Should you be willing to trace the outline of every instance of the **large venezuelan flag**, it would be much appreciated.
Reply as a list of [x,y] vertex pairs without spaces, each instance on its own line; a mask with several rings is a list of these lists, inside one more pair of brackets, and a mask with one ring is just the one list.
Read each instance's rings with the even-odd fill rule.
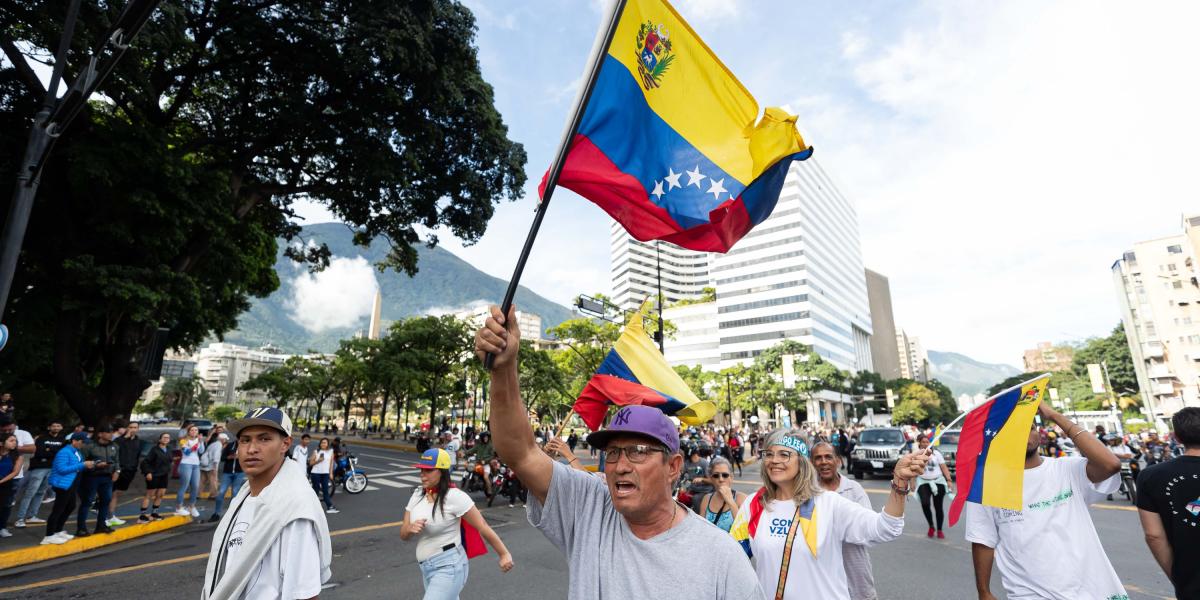
[[627,0],[610,45],[601,57],[600,71],[558,182],[600,206],[640,241],[660,239],[694,250],[724,252],[773,211],[791,161],[808,159],[812,152],[795,128],[796,117],[771,107],[757,123],[759,108],[754,98],[665,0]]
[[1050,376],[1046,374],[999,393],[966,415],[959,439],[957,451],[957,483],[959,492],[952,503],[950,511],[950,524],[955,525],[966,501],[1013,510],[1020,510],[1022,505],[1025,452],[1033,419],[1046,390]]
[[601,428],[609,404],[625,405],[638,404],[657,407],[668,415],[673,415],[688,425],[699,425],[710,420],[716,412],[716,406],[711,401],[700,401],[679,376],[669,365],[644,331],[643,322],[649,302],[645,302],[632,318],[594,376],[587,384],[574,405],[574,409],[592,431]]

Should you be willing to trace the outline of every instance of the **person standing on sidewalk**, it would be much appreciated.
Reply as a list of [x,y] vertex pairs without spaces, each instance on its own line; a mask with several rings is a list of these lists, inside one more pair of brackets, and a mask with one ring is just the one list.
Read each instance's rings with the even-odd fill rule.
[[[17,453],[31,458],[36,449],[34,437],[28,432],[19,428],[14,417],[15,413],[11,412],[0,416],[0,434],[9,434],[15,436],[17,440]],[[13,494],[9,496],[8,507],[11,510],[16,498],[24,493],[25,471],[30,459],[26,458],[23,462],[14,479]],[[0,523],[0,526],[6,526],[6,523]]]
[[99,496],[97,519],[94,534],[111,533],[108,514],[114,482],[119,477],[119,448],[112,442],[113,431],[111,426],[103,425],[96,428],[96,440],[84,450],[84,459],[93,462],[93,469],[84,476],[79,488],[80,504],[77,514],[77,537],[85,537],[89,535],[86,526],[88,512],[97,496]]
[[[177,506],[176,515],[183,516],[199,517],[199,511],[195,508],[199,491],[199,474],[200,458],[205,449],[203,440],[199,434],[199,428],[194,425],[189,425],[184,436],[180,439],[179,444],[182,453],[178,468],[180,487],[177,493]],[[185,503],[185,490],[190,496],[190,503]]]
[[118,449],[118,464],[119,474],[113,485],[113,491],[109,509],[110,517],[106,523],[110,528],[125,524],[124,520],[117,517],[116,512],[119,501],[120,492],[128,491],[130,485],[137,475],[141,456],[142,443],[138,435],[141,426],[136,422],[130,422],[124,429],[124,434],[113,440]]
[[226,490],[231,490],[231,495],[236,496],[244,481],[245,475],[237,459],[238,445],[237,439],[233,439],[223,447],[221,453],[220,482],[217,493],[214,512],[208,521],[215,522],[220,520],[224,504]]
[[[141,509],[138,522],[143,523],[160,520],[163,518],[158,512],[162,500],[168,485],[173,460],[168,449],[171,439],[170,433],[163,432],[158,438],[156,445],[150,449],[141,464],[141,470],[146,480],[146,492],[141,504]],[[152,510],[151,514],[147,516],[147,510]]]
[[217,488],[223,444],[228,440],[228,435],[223,432],[219,426],[214,426],[205,443],[205,449],[199,460],[200,480],[200,498],[208,498],[215,494]]
[[43,524],[47,522],[37,517],[37,512],[49,487],[49,477],[54,457],[67,443],[63,430],[63,424],[56,420],[50,422],[46,433],[35,438],[35,450],[26,473],[27,480],[24,492],[18,502],[15,527],[24,528],[27,524]]
[[52,471],[49,477],[50,484],[56,495],[54,504],[47,522],[46,535],[40,544],[63,544],[75,536],[66,533],[64,529],[65,523],[70,513],[75,506],[76,498],[82,471],[93,468],[94,463],[84,460],[82,449],[87,438],[87,433],[77,432],[70,436],[70,445],[63,448],[57,453],[52,464]]
[[326,518],[310,489],[303,466],[285,457],[291,444],[291,420],[283,411],[272,407],[260,407],[229,423],[227,427],[238,444],[237,457],[247,477],[247,484],[240,489],[231,502],[232,510],[223,515],[214,533],[205,573],[201,600],[230,600],[242,598],[258,600],[288,600],[318,597],[324,582],[331,577],[331,545]]
[[10,515],[15,487],[15,479],[23,464],[23,458],[17,449],[17,438],[10,434],[0,434],[0,538],[5,538],[13,536],[6,527]]

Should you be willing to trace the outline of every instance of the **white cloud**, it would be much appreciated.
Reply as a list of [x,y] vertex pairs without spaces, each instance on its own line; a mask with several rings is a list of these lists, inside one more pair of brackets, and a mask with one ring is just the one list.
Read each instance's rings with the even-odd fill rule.
[[855,106],[833,101],[811,113],[800,112],[825,165],[846,180],[858,207],[866,263],[890,276],[897,315],[932,348],[961,350],[983,360],[1012,363],[1037,341],[1106,333],[1119,319],[1108,266],[1134,241],[1178,233],[1178,215],[1196,206],[1195,141],[1200,134],[1200,81],[1190,76],[1200,45],[1188,26],[1199,18],[1196,4],[1154,5],[1156,10],[1113,3],[1025,3],[942,5],[938,18],[859,55],[851,64],[854,81],[872,102]]
[[868,38],[862,33],[855,31],[846,31],[841,35],[842,53],[843,57],[849,59],[857,58],[868,48],[870,43]]
[[369,316],[378,287],[374,267],[364,258],[360,256],[352,258],[337,257],[332,259],[328,268],[313,275],[299,268],[293,284],[294,296],[284,304],[291,318],[310,332],[318,332],[330,329],[352,327]]
[[739,17],[742,2],[738,0],[680,0],[677,5],[678,12],[689,22],[705,22],[720,23],[735,20]]
[[429,308],[424,311],[425,315],[438,317],[446,315],[452,315],[473,310],[482,306],[488,306],[499,301],[491,301],[483,299],[478,299],[462,305],[454,306],[443,305]]

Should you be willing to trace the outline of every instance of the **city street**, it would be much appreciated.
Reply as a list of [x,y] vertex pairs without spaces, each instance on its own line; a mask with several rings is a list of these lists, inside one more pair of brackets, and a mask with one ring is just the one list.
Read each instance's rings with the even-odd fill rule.
[[[370,477],[370,488],[355,497],[340,491],[333,500],[342,513],[328,516],[334,551],[333,575],[322,598],[420,599],[422,587],[413,545],[398,538],[398,525],[416,479],[413,453],[358,446],[355,451]],[[190,597],[202,587],[203,571],[214,525],[201,523],[91,553],[16,569],[0,575],[0,598],[95,599],[177,596]],[[881,598],[974,598],[969,544],[964,541],[962,524],[947,531],[947,540],[927,540],[919,504],[914,498],[907,506],[905,535],[899,540],[871,550],[877,587]],[[567,578],[565,558],[528,523],[523,508],[509,508],[498,501],[494,508],[479,507],[513,553],[516,568],[508,574],[499,573],[493,552],[473,560],[464,598],[564,598]],[[1171,599],[1171,587],[1152,560],[1144,544],[1135,512],[1127,502],[1104,502],[1093,506],[1092,514],[1108,554],[1132,599]],[[876,508],[880,507],[888,486],[885,480],[864,481]],[[757,487],[758,468],[752,464],[737,481],[739,489],[749,492]],[[682,558],[679,565],[661,565],[662,569],[687,570],[689,564]],[[992,590],[1004,598],[997,573]],[[1062,545],[1070,540],[1047,539],[1044,543]],[[211,514],[211,503],[204,504],[203,518]]]

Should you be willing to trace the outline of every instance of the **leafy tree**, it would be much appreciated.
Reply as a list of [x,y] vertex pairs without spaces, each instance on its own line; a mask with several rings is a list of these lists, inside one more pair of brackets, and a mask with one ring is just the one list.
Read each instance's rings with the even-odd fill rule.
[[356,402],[371,395],[375,382],[370,379],[368,364],[378,347],[378,341],[359,338],[341,341],[338,349],[335,353],[331,363],[332,377],[335,383],[339,407],[343,417],[343,427],[349,427],[351,410]]
[[164,411],[164,405],[161,395],[159,397],[138,403],[135,407],[133,413],[138,414],[155,415]]
[[[822,357],[808,346],[792,340],[786,340],[763,351],[754,361],[755,368],[768,375],[767,381],[768,393],[789,410],[797,411],[807,414],[807,404],[821,390],[843,391],[843,383],[848,375]],[[783,378],[783,358],[786,354],[793,356],[793,367],[795,374],[794,388],[790,389],[785,388]]]
[[1088,377],[1087,364],[1105,364],[1115,393],[1136,396],[1139,392],[1135,368],[1122,322],[1116,326],[1108,337],[1090,339],[1075,353],[1071,369],[1074,374],[1084,378]]
[[[292,205],[301,197],[321,204],[356,230],[355,241],[361,245],[382,234],[393,246],[385,266],[416,272],[416,242],[437,243],[436,236],[418,233],[442,227],[468,242],[480,238],[498,200],[521,196],[525,150],[510,140],[478,67],[472,14],[456,0],[331,2],[319,1],[187,0],[163,4],[98,91],[105,100],[92,102],[61,139],[43,175],[6,318],[14,340],[0,365],[0,378],[18,385],[33,381],[54,388],[86,423],[101,423],[128,412],[150,382],[137,367],[159,326],[169,327],[168,346],[191,347],[233,328],[251,296],[264,297],[279,286],[273,267],[277,237],[289,243],[285,254],[319,268],[328,262],[329,250],[300,243]],[[60,2],[9,2],[0,7],[0,47],[8,62],[0,67],[0,172],[16,173],[30,125],[45,92],[29,64],[57,47],[65,5]],[[85,64],[81,53],[96,43],[125,3],[86,0],[69,56],[72,66]],[[9,197],[0,196],[0,213],[7,213]]]
[[896,404],[892,414],[893,423],[911,423],[923,426],[931,426],[931,417],[938,413],[940,409],[941,400],[936,392],[919,383],[914,382],[906,385],[900,389],[900,399]]
[[568,320],[548,330],[548,334],[562,343],[566,348],[554,355],[557,365],[566,374],[571,395],[576,397],[596,371],[621,334],[622,328],[618,324],[596,319],[580,318]]
[[205,414],[208,406],[211,401],[211,394],[203,387],[198,379],[192,378],[169,378],[165,380],[159,398],[168,414],[176,420],[182,420],[192,416]]
[[223,423],[240,416],[244,413],[239,407],[232,405],[219,405],[209,408],[208,415],[215,423]]
[[463,380],[462,371],[464,363],[474,359],[470,351],[472,335],[468,324],[449,315],[438,317],[431,316],[407,319],[392,325],[409,344],[408,363],[429,403],[430,423],[435,423],[438,409],[462,385],[455,385]]
[[[249,379],[237,388],[242,391],[261,391],[274,401],[277,408],[285,408],[298,397],[299,388],[297,380],[297,375],[292,365],[286,362],[283,366],[263,372]],[[295,359],[293,357],[287,360],[291,361]]]
[[571,407],[576,397],[568,391],[568,376],[555,361],[551,352],[537,349],[530,341],[522,340],[520,353],[519,376],[522,395],[528,407],[543,415],[552,414],[557,417],[564,412],[564,407]]

